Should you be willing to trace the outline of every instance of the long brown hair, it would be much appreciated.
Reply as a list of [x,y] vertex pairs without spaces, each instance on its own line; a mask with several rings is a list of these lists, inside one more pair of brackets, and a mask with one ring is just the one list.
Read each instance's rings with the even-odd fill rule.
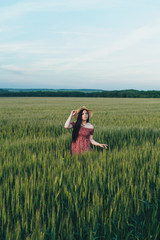
[[72,141],[75,142],[78,136],[81,125],[82,119],[82,112],[85,110],[87,111],[88,115],[87,123],[88,121],[89,123],[89,113],[86,109],[82,109],[83,110],[79,110],[81,111],[79,112],[77,120],[74,127],[73,128],[72,137]]

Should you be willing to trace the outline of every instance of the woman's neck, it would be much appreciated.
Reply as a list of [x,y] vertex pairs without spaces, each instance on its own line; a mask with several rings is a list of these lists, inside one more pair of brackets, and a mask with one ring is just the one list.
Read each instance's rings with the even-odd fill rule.
[[85,126],[87,123],[87,121],[82,120],[81,125]]

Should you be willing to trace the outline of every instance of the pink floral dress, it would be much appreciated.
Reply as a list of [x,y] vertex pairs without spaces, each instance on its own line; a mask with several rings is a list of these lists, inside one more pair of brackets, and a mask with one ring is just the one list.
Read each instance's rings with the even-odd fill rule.
[[[89,138],[90,135],[93,135],[94,131],[94,129],[90,128],[82,127],[81,125],[79,132],[79,134],[76,140],[76,142],[73,142],[72,140],[71,148],[72,154],[77,154],[81,155],[81,153],[87,151],[91,151],[91,144]],[[76,122],[73,122],[71,123],[74,128],[75,123]]]

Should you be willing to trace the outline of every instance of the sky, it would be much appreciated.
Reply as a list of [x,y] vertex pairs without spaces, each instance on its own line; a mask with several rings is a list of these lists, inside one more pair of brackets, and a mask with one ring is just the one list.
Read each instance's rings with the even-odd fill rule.
[[92,89],[115,90],[129,89],[146,90],[160,90],[160,1],[158,0],[66,0],[10,0],[0,1],[0,88],[38,88],[57,89],[61,88],[70,89]]

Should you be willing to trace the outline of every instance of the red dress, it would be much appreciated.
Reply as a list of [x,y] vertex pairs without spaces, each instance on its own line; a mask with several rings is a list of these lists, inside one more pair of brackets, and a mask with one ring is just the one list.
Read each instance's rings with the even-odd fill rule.
[[[90,128],[83,127],[81,126],[79,131],[78,138],[77,136],[76,142],[73,142],[72,140],[71,148],[72,154],[77,154],[81,155],[81,153],[87,151],[91,151],[91,144],[89,138],[90,135],[93,135],[94,131],[94,129]],[[75,122],[71,122],[72,126],[76,125],[75,124]]]

